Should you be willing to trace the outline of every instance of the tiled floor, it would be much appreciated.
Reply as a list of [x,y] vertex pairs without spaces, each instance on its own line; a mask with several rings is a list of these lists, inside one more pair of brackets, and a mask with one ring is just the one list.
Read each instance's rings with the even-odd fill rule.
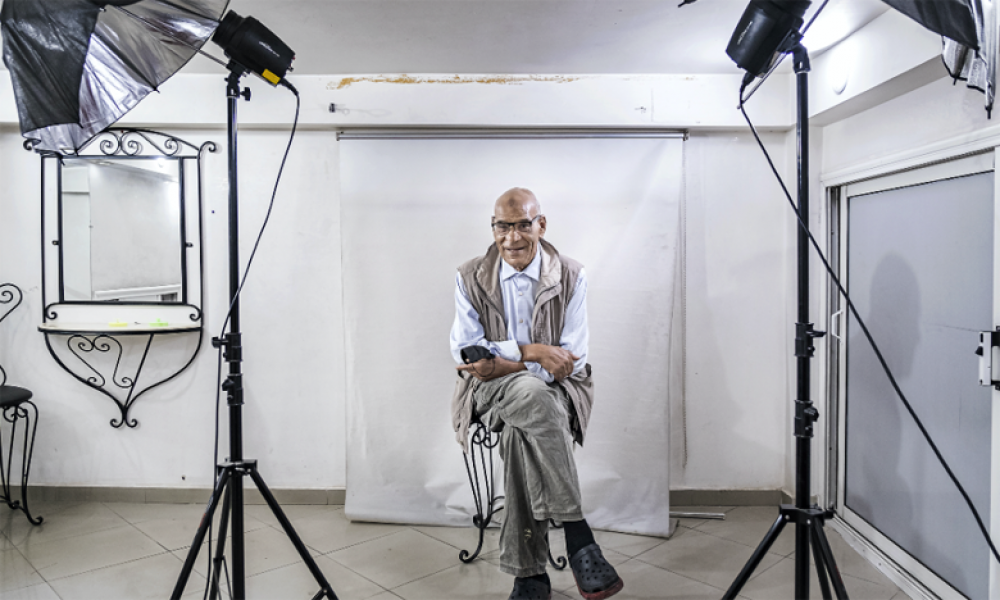
[[[37,505],[33,511],[46,517],[44,525],[32,528],[18,511],[0,510],[0,598],[7,600],[42,599],[128,600],[169,598],[203,511],[202,505],[86,503]],[[485,557],[466,566],[458,561],[458,550],[474,548],[474,529],[352,523],[346,520],[341,506],[288,506],[283,507],[339,598],[383,600],[506,599],[513,579],[496,571],[497,530],[489,530]],[[684,520],[671,540],[604,532],[595,533],[604,551],[626,582],[619,599],[719,599],[776,517],[776,507],[698,507],[702,510],[727,513],[726,521]],[[249,599],[311,599],[319,588],[267,507],[248,506],[246,522],[246,586]],[[838,533],[826,529],[852,600],[901,600],[908,597],[846,545]],[[756,600],[793,598],[793,532],[788,527],[742,592],[742,598]],[[552,573],[553,599],[581,598],[568,571]],[[199,558],[183,598],[202,598],[206,568],[204,551]],[[552,532],[553,548],[562,552],[565,544],[560,531]]]

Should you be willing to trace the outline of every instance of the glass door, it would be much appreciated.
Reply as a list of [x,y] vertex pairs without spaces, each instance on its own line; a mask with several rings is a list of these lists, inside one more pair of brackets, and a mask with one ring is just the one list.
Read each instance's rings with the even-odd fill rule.
[[[993,153],[847,186],[840,194],[841,274],[853,301],[907,399],[970,496],[985,523],[990,527],[993,438],[992,388],[979,385],[979,331],[992,331],[997,324],[994,284],[996,223]],[[845,311],[846,327],[839,346],[839,410],[838,503],[840,516],[896,563],[939,597],[991,598],[991,557],[973,516],[894,390],[856,320]]]

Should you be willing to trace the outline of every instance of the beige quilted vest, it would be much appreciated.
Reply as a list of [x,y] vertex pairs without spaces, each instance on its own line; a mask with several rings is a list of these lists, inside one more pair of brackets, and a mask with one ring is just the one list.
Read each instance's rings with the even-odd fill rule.
[[[564,316],[576,284],[582,265],[572,259],[560,255],[552,245],[542,239],[539,246],[542,256],[539,282],[537,288],[531,330],[533,343],[558,345],[564,324]],[[468,261],[460,266],[458,270],[471,303],[479,315],[487,341],[507,341],[507,330],[499,277],[501,260],[497,246],[491,245],[485,255]],[[593,403],[593,387],[589,363],[583,371],[550,385],[560,386],[566,391],[575,410],[572,426],[575,441],[582,445]],[[472,418],[474,384],[479,380],[460,371],[452,400],[452,420],[458,442],[467,450],[468,429]]]

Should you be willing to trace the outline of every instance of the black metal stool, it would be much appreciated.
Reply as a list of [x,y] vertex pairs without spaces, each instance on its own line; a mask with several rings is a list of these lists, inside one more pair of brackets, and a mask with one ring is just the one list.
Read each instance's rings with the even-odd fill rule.
[[[478,542],[475,551],[470,554],[467,550],[461,550],[459,556],[461,562],[470,563],[476,559],[483,547],[485,531],[492,521],[497,512],[503,509],[503,496],[495,495],[494,476],[494,450],[499,443],[500,434],[491,430],[474,414],[470,429],[471,433],[469,452],[463,455],[473,495],[476,513],[473,517],[473,524],[478,530]],[[553,568],[563,570],[568,565],[566,557],[561,556],[555,561],[549,548],[548,559]],[[550,526],[557,527],[554,522],[550,520]]]
[[[0,483],[2,487],[0,498],[12,509],[18,509],[24,512],[29,522],[37,526],[43,522],[43,517],[32,517],[27,500],[28,480],[38,419],[37,406],[31,401],[32,391],[21,387],[6,385],[7,373],[0,364],[0,411],[4,422],[11,424],[10,439],[5,448],[3,441],[3,422],[0,422]],[[22,420],[24,423],[20,486],[20,501],[13,499],[11,490],[12,484],[11,473],[14,451],[14,443],[17,437],[18,425]],[[0,305],[11,305],[0,310],[0,323],[22,302],[22,292],[16,285],[9,283],[0,284]]]

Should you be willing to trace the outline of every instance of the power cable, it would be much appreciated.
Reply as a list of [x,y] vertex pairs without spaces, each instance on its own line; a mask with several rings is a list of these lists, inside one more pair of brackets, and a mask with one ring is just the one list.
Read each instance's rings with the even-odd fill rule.
[[[232,312],[247,279],[250,269],[273,210],[277,192],[290,149],[294,140],[300,115],[301,99],[296,89],[288,83],[283,80],[284,86],[294,93],[296,101],[296,110],[288,142],[281,161],[266,214],[258,234],[237,290],[228,308],[219,338],[224,337]],[[213,490],[217,488],[220,474],[218,469],[219,459],[220,420],[222,378],[223,348],[221,345],[217,350],[218,359],[215,410],[214,449],[212,466],[213,472]],[[212,577],[211,550],[213,525],[210,523],[208,533],[208,584],[205,591],[206,598],[211,585]],[[228,566],[224,569],[228,586],[229,577]]]
[[756,130],[745,110],[741,90],[741,100],[739,107],[766,159],[772,171],[779,183],[791,207],[800,228],[805,232],[829,276],[846,302],[851,313],[857,321],[896,393],[921,432],[926,441],[967,504],[995,558],[1000,564],[1000,556],[982,519],[968,494],[950,467],[898,384],[879,348],[864,321],[859,314],[846,290],[842,285],[815,238],[799,214],[795,203]]
[[299,118],[301,102],[298,92],[289,84],[283,80],[285,86],[293,92],[296,99],[296,111],[289,139],[278,172],[267,211],[246,266],[238,288],[232,300],[219,336],[221,340],[225,335],[225,330],[228,325],[234,306],[238,300],[249,273],[263,235],[270,218],[281,178],[296,131]]

